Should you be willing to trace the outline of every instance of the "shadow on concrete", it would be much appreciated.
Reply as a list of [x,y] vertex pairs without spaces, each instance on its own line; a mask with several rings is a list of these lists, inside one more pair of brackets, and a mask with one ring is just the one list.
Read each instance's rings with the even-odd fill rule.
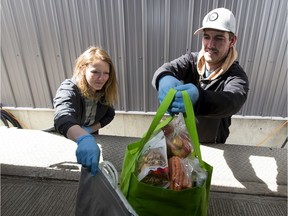
[[[226,162],[233,174],[236,179],[246,188],[242,190],[242,193],[253,194],[285,196],[287,197],[287,149],[273,148],[264,147],[244,146],[226,144],[224,145],[206,145],[215,149],[223,150],[223,156]],[[241,191],[239,188],[238,191]]]

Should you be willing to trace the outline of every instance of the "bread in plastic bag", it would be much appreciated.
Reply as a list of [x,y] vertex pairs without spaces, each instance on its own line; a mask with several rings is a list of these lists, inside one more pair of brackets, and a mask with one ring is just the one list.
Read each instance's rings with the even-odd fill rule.
[[163,131],[160,131],[151,138],[145,145],[139,155],[136,166],[138,178],[139,181],[155,186],[167,188],[169,184],[168,163],[167,154],[166,142]]

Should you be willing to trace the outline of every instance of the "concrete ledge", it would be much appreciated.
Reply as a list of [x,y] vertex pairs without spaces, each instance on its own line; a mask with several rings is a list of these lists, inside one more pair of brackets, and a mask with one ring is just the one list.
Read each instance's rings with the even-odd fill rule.
[[[280,148],[284,144],[287,137],[287,124],[282,126],[288,119],[278,117],[238,116],[236,115],[232,117],[232,124],[230,128],[230,135],[225,143],[230,144],[246,145],[257,146],[257,145],[276,148]],[[100,134],[106,135],[117,136],[140,137],[147,131],[154,117],[155,113],[135,112],[128,112],[116,111],[116,115],[113,121],[104,128],[100,130]],[[25,128],[29,129],[44,130],[53,126],[54,109],[35,109],[6,107],[5,109],[9,111],[24,124]],[[286,144],[285,148],[287,148]]]
[[57,169],[51,169],[42,167],[24,166],[5,164],[1,164],[1,175],[12,176],[18,176],[34,178],[49,179],[65,180],[74,181],[79,181],[80,177],[80,170],[72,171],[73,170]]

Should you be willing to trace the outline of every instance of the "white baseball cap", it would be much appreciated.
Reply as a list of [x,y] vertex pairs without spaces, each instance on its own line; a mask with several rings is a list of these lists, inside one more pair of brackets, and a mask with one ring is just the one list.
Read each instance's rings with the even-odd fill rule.
[[217,30],[231,32],[235,34],[236,26],[235,28],[236,24],[235,18],[232,12],[229,10],[225,8],[218,8],[209,12],[204,18],[202,24],[203,26],[197,30],[196,30],[194,34],[197,34],[208,28]]

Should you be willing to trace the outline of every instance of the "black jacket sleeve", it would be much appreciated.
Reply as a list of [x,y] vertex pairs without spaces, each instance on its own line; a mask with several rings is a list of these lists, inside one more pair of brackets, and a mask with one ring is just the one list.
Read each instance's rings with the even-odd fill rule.
[[195,70],[196,61],[195,63],[195,58],[194,56],[198,54],[196,53],[191,53],[183,55],[182,56],[170,62],[166,63],[165,63],[160,67],[157,69],[153,76],[152,81],[152,85],[157,91],[158,89],[158,83],[161,78],[167,75],[173,76],[184,83],[192,83],[196,85],[198,84],[199,78],[198,72],[193,70]]
[[80,125],[84,123],[80,121],[83,119],[83,115],[84,103],[79,92],[78,93],[78,88],[76,86],[73,82],[69,80],[65,80],[60,86],[57,91],[53,101],[55,111],[54,116],[54,126],[56,130],[57,131],[61,134],[65,136],[66,136],[68,129],[74,125]]

